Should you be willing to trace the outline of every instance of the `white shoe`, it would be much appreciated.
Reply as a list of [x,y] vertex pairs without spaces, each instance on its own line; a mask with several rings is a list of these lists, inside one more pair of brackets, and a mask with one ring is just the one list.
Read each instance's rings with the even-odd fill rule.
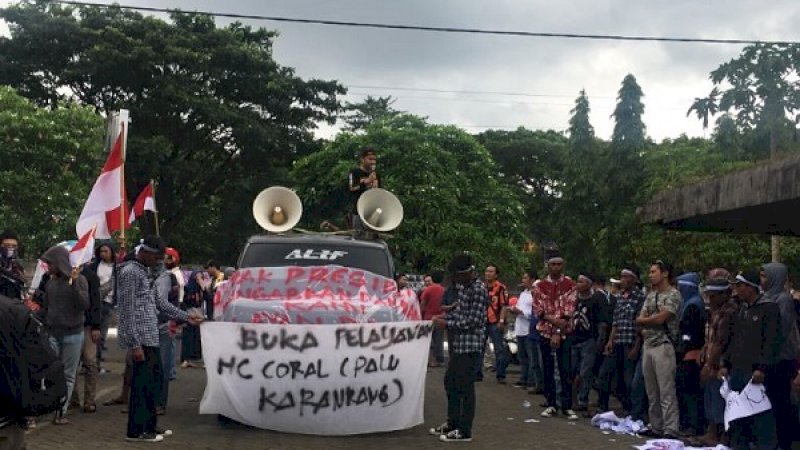
[[440,435],[439,439],[443,442],[472,442],[472,436],[468,437],[463,434],[460,430],[456,429],[444,434]]
[[436,436],[440,436],[441,435],[446,434],[453,430],[450,426],[448,422],[446,422],[435,428],[430,428],[429,430],[429,434]]
[[551,417],[557,414],[557,409],[554,407],[547,407],[541,414],[541,416],[546,417]]
[[569,421],[570,420],[577,420],[580,418],[579,417],[575,412],[575,411],[571,409],[568,409],[564,411],[564,415],[566,415]]

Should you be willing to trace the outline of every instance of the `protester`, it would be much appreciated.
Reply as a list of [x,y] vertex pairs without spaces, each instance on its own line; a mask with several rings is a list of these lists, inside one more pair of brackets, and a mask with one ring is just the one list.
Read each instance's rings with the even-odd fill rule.
[[448,266],[453,278],[455,297],[452,302],[456,306],[444,314],[433,318],[435,325],[443,329],[447,329],[451,355],[445,375],[445,385],[448,400],[447,421],[438,427],[429,429],[430,434],[437,435],[443,442],[472,442],[472,426],[476,410],[475,381],[478,367],[481,362],[481,353],[485,340],[486,318],[489,301],[487,288],[477,275],[472,257],[466,254],[461,254],[454,257]]
[[[777,363],[780,356],[781,334],[779,305],[764,296],[760,285],[761,281],[758,270],[736,275],[734,288],[741,305],[739,311],[734,317],[730,342],[723,355],[723,366],[720,370],[720,376],[727,379],[731,390],[740,391],[750,382],[756,385],[763,385],[771,367]],[[730,447],[736,449],[749,449],[753,445],[759,449],[774,449],[777,444],[774,412],[769,410],[752,416],[731,421],[729,432]]]
[[225,274],[220,270],[220,266],[213,260],[209,260],[204,267],[208,274],[210,279],[209,283],[204,285],[204,290],[207,291],[205,308],[207,320],[213,320],[214,314],[214,299],[215,293],[219,285],[225,281]]
[[174,248],[168,246],[165,250],[164,262],[166,269],[170,271],[177,279],[179,287],[179,291],[178,298],[181,305],[184,303],[185,289],[187,282],[180,267],[181,258],[180,253]]
[[624,410],[623,416],[629,414],[632,408],[631,394],[633,377],[639,355],[639,350],[636,345],[638,333],[634,322],[644,302],[644,295],[637,285],[639,278],[638,270],[630,266],[621,270],[620,285],[620,293],[615,302],[610,336],[604,350],[605,360],[601,372],[599,407],[600,411],[608,411],[612,380],[616,377],[616,391]]
[[573,383],[577,396],[575,411],[588,411],[589,395],[592,387],[595,359],[598,352],[597,343],[602,309],[606,299],[604,294],[593,289],[595,275],[584,272],[578,276],[576,284],[576,306],[572,321],[573,331],[571,349],[571,363]]
[[377,155],[375,149],[371,147],[367,147],[361,150],[360,159],[360,164],[349,172],[348,177],[349,192],[352,194],[352,200],[350,214],[350,224],[356,231],[363,231],[364,227],[357,212],[357,204],[361,195],[369,189],[380,187],[380,180],[376,170],[377,164]]
[[46,251],[40,259],[48,265],[49,278],[45,284],[42,309],[41,313],[50,333],[50,344],[63,362],[67,388],[67,397],[63,409],[55,414],[53,423],[57,425],[69,424],[69,420],[65,417],[73,391],[83,347],[85,312],[90,306],[87,278],[79,273],[79,269],[71,267],[68,250],[64,246],[57,245]]
[[544,388],[547,406],[541,415],[545,417],[551,417],[558,413],[557,395],[555,383],[555,366],[552,355],[555,351],[559,374],[561,391],[561,411],[571,420],[579,419],[572,407],[571,349],[572,319],[575,309],[575,283],[567,276],[563,274],[564,259],[554,255],[547,260],[548,276],[540,280],[534,293],[533,308],[539,320],[537,326],[540,336],[540,347],[543,363]]
[[510,308],[510,312],[515,316],[514,329],[517,345],[517,354],[520,366],[520,378],[513,386],[529,389],[536,388],[542,385],[541,360],[538,346],[534,349],[534,341],[528,338],[531,331],[531,321],[533,314],[533,297],[532,290],[536,275],[534,271],[530,270],[523,273],[521,280],[523,290],[520,294],[516,303]]
[[694,272],[689,272],[678,276],[677,281],[678,287],[682,300],[682,306],[679,313],[679,337],[676,350],[678,361],[676,384],[680,416],[680,426],[684,435],[693,436],[701,432],[704,426],[703,399],[703,388],[700,382],[700,370],[699,357],[705,341],[705,335],[707,320],[705,305],[699,293],[700,275]]
[[101,373],[105,372],[102,368],[103,356],[103,352],[107,350],[106,343],[106,339],[113,315],[114,303],[114,287],[116,279],[116,255],[110,244],[102,244],[96,248],[94,261],[92,263],[92,270],[97,274],[100,285],[99,292],[102,303],[101,310],[100,340],[97,344],[97,355],[98,367]]
[[[490,301],[487,311],[486,336],[493,348],[495,360],[494,366],[497,383],[506,384],[506,372],[509,362],[509,356],[504,339],[506,309],[508,305],[508,293],[505,285],[498,280],[501,271],[495,264],[488,264],[485,270],[485,280]],[[482,365],[478,369],[476,381],[483,381],[483,370]],[[486,356],[482,353],[481,360]],[[486,346],[484,345],[484,353]]]
[[[97,345],[101,337],[102,307],[100,293],[100,282],[98,276],[89,263],[82,267],[81,273],[87,281],[90,305],[85,314],[83,347],[82,354],[82,361],[85,368],[84,385],[83,413],[96,413],[96,398],[98,370],[97,357]],[[81,408],[78,383],[75,382],[71,402],[72,407]]]
[[19,342],[23,340],[26,329],[25,325],[29,312],[20,299],[0,294],[0,449],[7,450],[25,450],[25,429],[27,425],[27,419],[18,407],[18,396],[12,383],[19,382],[18,372],[20,363],[15,357],[19,349]]
[[11,231],[5,231],[0,234],[0,295],[16,299],[23,299],[23,294],[25,282],[25,275],[24,270],[17,260],[19,255],[19,240],[16,234]]
[[641,328],[644,341],[642,361],[645,385],[649,402],[649,428],[643,435],[668,439],[677,439],[679,434],[679,411],[676,394],[675,380],[676,372],[676,353],[674,345],[679,336],[678,314],[681,307],[681,295],[671,284],[674,268],[669,264],[659,260],[651,265],[649,277],[652,286],[635,324]]
[[[198,326],[188,324],[183,327],[181,341],[181,368],[202,368],[202,348],[200,331]],[[201,310],[207,300],[207,292],[202,288],[203,284],[202,273],[198,271],[192,273],[184,289],[184,295],[182,307],[185,311],[194,310]]]
[[[616,304],[616,297],[606,290],[606,279],[603,275],[594,274],[593,287],[594,291],[602,296],[601,308],[599,309],[597,341],[596,346],[595,363],[592,370],[593,376],[593,388],[598,391],[598,395],[602,391],[601,386],[604,382],[600,377],[605,358],[604,350],[609,341],[613,318],[614,308]],[[583,415],[588,418],[593,416],[592,412],[587,410]]]
[[740,306],[731,296],[730,274],[722,268],[710,271],[705,284],[704,292],[708,298],[711,312],[711,316],[709,322],[708,335],[699,360],[701,365],[700,379],[703,386],[704,396],[704,411],[707,422],[707,429],[706,434],[698,439],[689,441],[691,445],[702,447],[716,447],[720,442],[724,417],[725,401],[720,394],[721,381],[719,377],[722,355],[728,347],[733,330],[733,323]]
[[794,433],[797,426],[797,412],[793,410],[790,392],[791,383],[797,372],[797,362],[799,357],[800,341],[798,334],[797,322],[798,318],[795,309],[794,301],[786,288],[788,273],[788,269],[786,265],[779,263],[770,263],[763,266],[760,274],[761,286],[764,291],[764,297],[778,305],[780,313],[781,340],[779,358],[775,366],[770,367],[766,377],[765,386],[773,408],[776,425],[778,444],[778,448],[785,450],[791,449]]
[[133,359],[130,399],[126,440],[137,442],[158,442],[163,440],[163,436],[172,434],[167,430],[161,430],[157,426],[156,404],[160,387],[158,382],[161,368],[159,346],[158,320],[157,315],[158,311],[165,313],[172,319],[180,321],[188,321],[193,325],[199,325],[203,316],[195,314],[187,314],[155,294],[148,269],[157,265],[164,252],[164,245],[161,238],[150,236],[140,242],[135,260],[126,262],[120,269],[118,279],[117,294],[119,313],[119,343],[121,347],[130,351]]
[[[433,274],[425,276],[424,280],[427,284],[420,297],[421,301],[422,320],[429,320],[442,314],[442,300],[445,290],[441,284],[443,280],[443,274],[440,272],[434,272]],[[437,327],[432,331],[428,367],[437,367],[444,364],[444,330]]]
[[[174,321],[170,320],[170,316],[161,311],[158,315],[159,347],[161,362],[160,380],[161,390],[156,403],[156,415],[164,415],[168,404],[170,374],[176,364],[176,356],[174,350],[174,345],[176,330],[176,325]],[[167,270],[162,260],[153,269],[155,280],[155,289],[154,293],[157,297],[159,302],[167,302],[178,308],[180,307],[178,297],[179,287],[177,279],[173,273]]]

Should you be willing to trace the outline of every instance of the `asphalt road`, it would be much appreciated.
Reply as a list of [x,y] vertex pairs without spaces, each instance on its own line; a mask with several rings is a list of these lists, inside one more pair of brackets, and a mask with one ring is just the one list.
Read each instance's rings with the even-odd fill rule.
[[[432,449],[459,445],[477,449],[505,450],[539,448],[546,449],[621,449],[643,444],[643,439],[603,434],[589,425],[588,419],[571,422],[562,417],[556,418],[540,418],[542,396],[532,395],[508,385],[499,385],[487,374],[487,380],[477,384],[478,405],[473,433],[474,441],[469,444],[442,443],[427,433],[428,428],[440,424],[445,418],[445,398],[442,380],[445,369],[429,369],[426,384],[425,409],[425,424],[403,431],[347,437],[325,437],[287,434],[218,423],[216,416],[198,415],[198,405],[205,386],[205,372],[201,369],[178,369],[178,379],[172,383],[167,414],[160,417],[159,425],[172,429],[175,434],[158,444],[133,444],[124,441],[126,418],[121,406],[102,406],[102,402],[118,394],[121,384],[123,354],[112,339],[110,343],[111,351],[106,365],[113,373],[100,375],[98,390],[98,412],[93,415],[70,410],[71,425],[59,426],[51,425],[45,417],[40,418],[38,427],[28,434],[28,450],[126,449],[140,447],[201,450],[266,449],[340,449],[345,450],[376,449]],[[511,367],[509,377],[510,382],[516,379],[516,367]],[[524,422],[533,418],[538,422]],[[529,407],[523,405],[527,399]]]

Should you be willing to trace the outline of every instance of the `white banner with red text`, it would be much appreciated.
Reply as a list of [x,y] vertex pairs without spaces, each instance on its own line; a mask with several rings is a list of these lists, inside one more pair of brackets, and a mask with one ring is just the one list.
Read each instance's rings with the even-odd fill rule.
[[251,323],[209,322],[201,325],[203,355],[207,374],[207,385],[200,407],[200,414],[219,414],[246,425],[283,432],[322,435],[348,435],[391,431],[411,428],[423,422],[424,397],[427,357],[433,324],[429,321],[329,325],[294,325]]

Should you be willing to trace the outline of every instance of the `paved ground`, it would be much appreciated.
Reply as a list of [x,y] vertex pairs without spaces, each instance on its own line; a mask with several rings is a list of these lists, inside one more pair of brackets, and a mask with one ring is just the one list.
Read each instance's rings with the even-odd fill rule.
[[[97,414],[70,412],[71,425],[54,427],[41,417],[38,427],[28,435],[28,450],[127,449],[141,447],[202,450],[267,449],[336,449],[349,450],[372,449],[438,449],[459,444],[446,444],[427,434],[428,427],[438,425],[445,418],[445,402],[442,384],[443,369],[433,369],[428,372],[425,409],[426,424],[405,431],[352,437],[321,437],[285,434],[236,426],[221,426],[214,416],[198,415],[197,409],[204,390],[205,372],[198,369],[179,369],[178,378],[171,386],[168,413],[160,418],[160,425],[173,429],[175,434],[159,444],[131,444],[123,440],[127,415],[121,414],[122,407],[99,407]],[[545,419],[539,416],[542,397],[530,395],[508,385],[502,386],[489,379],[477,385],[478,403],[473,442],[467,447],[479,449],[510,450],[527,448],[564,449],[630,449],[632,445],[640,445],[644,440],[621,436],[605,435],[589,426],[587,418],[572,424],[564,418]],[[100,376],[98,404],[117,395],[121,386],[122,355],[111,341],[112,353],[107,364],[114,372]],[[524,423],[527,418],[536,418],[540,423]],[[529,408],[522,407],[526,399],[533,405]],[[512,367],[509,380],[516,378]]]

